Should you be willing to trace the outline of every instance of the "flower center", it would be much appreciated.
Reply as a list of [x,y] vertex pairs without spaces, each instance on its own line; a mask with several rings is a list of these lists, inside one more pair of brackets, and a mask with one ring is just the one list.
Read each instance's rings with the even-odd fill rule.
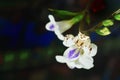
[[80,48],[84,43],[85,42],[81,40],[77,40],[75,43],[78,48]]

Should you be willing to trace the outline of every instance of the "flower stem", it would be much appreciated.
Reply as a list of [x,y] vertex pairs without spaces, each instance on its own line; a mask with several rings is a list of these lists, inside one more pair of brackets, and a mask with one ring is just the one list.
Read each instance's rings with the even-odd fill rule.
[[85,9],[82,11],[84,15],[82,20],[80,21],[79,32],[83,32],[85,28],[85,20],[87,15],[89,15],[89,9],[91,5],[94,0],[89,0],[87,5]]

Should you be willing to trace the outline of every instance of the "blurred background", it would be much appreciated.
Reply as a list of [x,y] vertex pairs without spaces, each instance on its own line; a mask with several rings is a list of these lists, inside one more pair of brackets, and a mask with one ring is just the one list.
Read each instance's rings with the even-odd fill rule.
[[[57,39],[57,38],[53,32],[48,32],[50,31],[45,30],[45,25],[49,20],[47,15],[51,13],[48,10],[48,8],[59,9],[73,11],[81,11],[86,5],[89,0],[8,0],[0,0],[0,80],[120,80],[120,66],[119,61],[120,63],[120,23],[116,22],[112,30],[112,34],[103,38],[95,33],[91,33],[91,40],[98,45],[98,50],[97,54],[94,58],[94,68],[93,68],[89,70],[79,69],[75,69],[71,70],[64,64],[57,63],[55,59],[55,55],[61,54],[62,55],[66,48],[66,47],[63,46],[61,41]],[[93,24],[97,25],[96,24],[103,19],[104,19],[115,11],[120,8],[120,0],[94,0],[90,7],[91,20],[92,19],[93,20]],[[75,27],[72,31],[68,31],[68,33],[76,32],[76,28]]]

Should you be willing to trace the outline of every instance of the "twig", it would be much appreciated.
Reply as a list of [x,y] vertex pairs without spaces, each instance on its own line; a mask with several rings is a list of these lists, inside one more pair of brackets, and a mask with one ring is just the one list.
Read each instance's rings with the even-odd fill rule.
[[[96,30],[98,28],[102,26],[102,24],[103,20],[96,25],[88,30],[84,31],[85,32],[92,32]],[[120,9],[119,9],[113,13],[112,12],[112,16],[111,14],[108,18],[105,19],[108,19],[112,17],[113,17],[113,15],[120,13]]]

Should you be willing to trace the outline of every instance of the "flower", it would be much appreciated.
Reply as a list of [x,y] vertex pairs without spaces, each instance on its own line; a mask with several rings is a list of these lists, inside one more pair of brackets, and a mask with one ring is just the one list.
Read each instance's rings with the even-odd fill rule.
[[92,68],[94,66],[93,61],[94,63],[93,56],[95,56],[97,52],[97,46],[95,44],[91,43],[90,37],[85,35],[86,34],[82,34],[80,31],[77,36],[74,37],[72,34],[68,34],[65,36],[61,33],[63,33],[72,27],[72,25],[76,23],[77,22],[83,18],[80,15],[79,17],[77,16],[69,20],[65,20],[56,22],[53,16],[51,15],[48,16],[48,17],[50,20],[51,21],[47,23],[45,27],[46,27],[47,30],[52,31],[56,34],[59,39],[63,41],[63,45],[67,47],[68,47],[65,51],[63,55],[64,56],[58,55],[55,57],[58,62],[62,63],[66,63],[68,67],[72,69],[75,68],[82,69],[80,68],[88,69]]
[[56,22],[53,16],[52,15],[48,15],[48,17],[50,20],[51,21],[47,23],[46,26],[45,26],[48,31],[54,31],[57,36],[60,40],[64,40],[64,37],[62,33],[63,33],[72,27],[72,25],[76,23],[77,21],[78,23],[78,18],[76,21],[76,18],[73,18],[69,20],[65,20]]
[[87,36],[83,34],[80,32],[79,33],[75,38],[73,35],[67,35],[64,41],[63,42],[64,45],[68,47],[67,51],[66,49],[65,51],[63,55],[63,56],[58,55],[56,56],[56,60],[61,63],[65,63],[67,64],[69,68],[74,69],[72,68],[77,68],[81,69],[79,68],[89,69],[93,67],[94,65],[93,66],[93,61],[94,61],[92,57],[96,55],[97,51],[97,46],[95,44],[91,43],[89,36]]
[[81,69],[79,68],[89,69],[93,67],[94,65],[93,66],[93,61],[94,61],[92,57],[96,55],[97,50],[97,46],[95,44],[91,44],[90,47],[85,47],[85,46],[81,48],[77,48],[73,46],[69,47],[64,53],[63,56],[57,55],[56,58],[57,62],[64,63],[66,63],[69,68],[72,69],[76,68]]

